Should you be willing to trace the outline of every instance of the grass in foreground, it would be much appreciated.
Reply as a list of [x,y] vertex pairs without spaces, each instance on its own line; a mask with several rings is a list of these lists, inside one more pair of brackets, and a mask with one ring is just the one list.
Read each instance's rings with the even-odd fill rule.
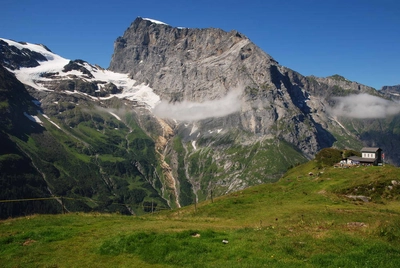
[[[228,267],[397,267],[400,262],[400,226],[399,187],[394,181],[400,182],[400,170],[391,166],[362,168],[317,170],[312,162],[290,170],[278,183],[261,185],[215,199],[213,203],[209,201],[197,205],[197,209],[191,206],[180,209],[139,217],[99,214],[38,215],[8,220],[0,222],[0,263],[2,267]],[[370,202],[365,202],[353,196],[371,197]]]

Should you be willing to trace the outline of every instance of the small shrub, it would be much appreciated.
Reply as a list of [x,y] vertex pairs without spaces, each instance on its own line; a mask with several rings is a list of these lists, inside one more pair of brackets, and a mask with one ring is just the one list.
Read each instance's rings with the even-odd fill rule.
[[318,167],[329,166],[331,166],[341,161],[342,159],[342,153],[340,150],[332,148],[325,148],[318,152],[317,154],[315,158],[315,159],[317,162]]

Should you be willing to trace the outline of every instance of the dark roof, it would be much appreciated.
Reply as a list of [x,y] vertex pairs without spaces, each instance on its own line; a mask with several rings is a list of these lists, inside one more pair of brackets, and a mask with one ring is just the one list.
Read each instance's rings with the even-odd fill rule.
[[377,152],[378,150],[382,150],[378,147],[365,147],[361,149],[361,152]]
[[348,159],[356,161],[359,161],[363,158],[361,157],[355,156],[352,156],[348,157]]
[[373,158],[362,158],[360,161],[360,162],[373,163],[377,160]]
[[349,159],[353,161],[355,161],[367,163],[374,163],[376,159],[374,158],[364,158],[356,156],[352,156],[347,159]]

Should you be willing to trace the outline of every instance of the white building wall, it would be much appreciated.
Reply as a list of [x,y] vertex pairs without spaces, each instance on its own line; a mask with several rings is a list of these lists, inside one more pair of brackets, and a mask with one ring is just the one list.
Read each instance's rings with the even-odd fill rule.
[[375,153],[362,153],[362,158],[375,158]]

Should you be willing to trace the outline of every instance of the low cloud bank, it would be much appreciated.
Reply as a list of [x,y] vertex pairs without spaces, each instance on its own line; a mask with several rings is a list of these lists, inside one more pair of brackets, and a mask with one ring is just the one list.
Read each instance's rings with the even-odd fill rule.
[[157,116],[161,118],[165,118],[174,119],[180,121],[196,121],[205,119],[210,118],[227,116],[228,115],[237,112],[241,110],[241,101],[239,97],[241,91],[235,90],[228,93],[228,94],[220,99],[215,100],[211,100],[200,103],[193,102],[189,101],[185,101],[178,103],[173,104],[166,101],[162,101],[155,106],[152,112]]
[[367,94],[358,94],[354,95],[350,95],[345,97],[335,97],[337,104],[331,109],[331,113],[336,116],[340,116],[354,118],[362,119],[383,118],[400,113],[400,104],[392,101],[386,100],[385,99]]

